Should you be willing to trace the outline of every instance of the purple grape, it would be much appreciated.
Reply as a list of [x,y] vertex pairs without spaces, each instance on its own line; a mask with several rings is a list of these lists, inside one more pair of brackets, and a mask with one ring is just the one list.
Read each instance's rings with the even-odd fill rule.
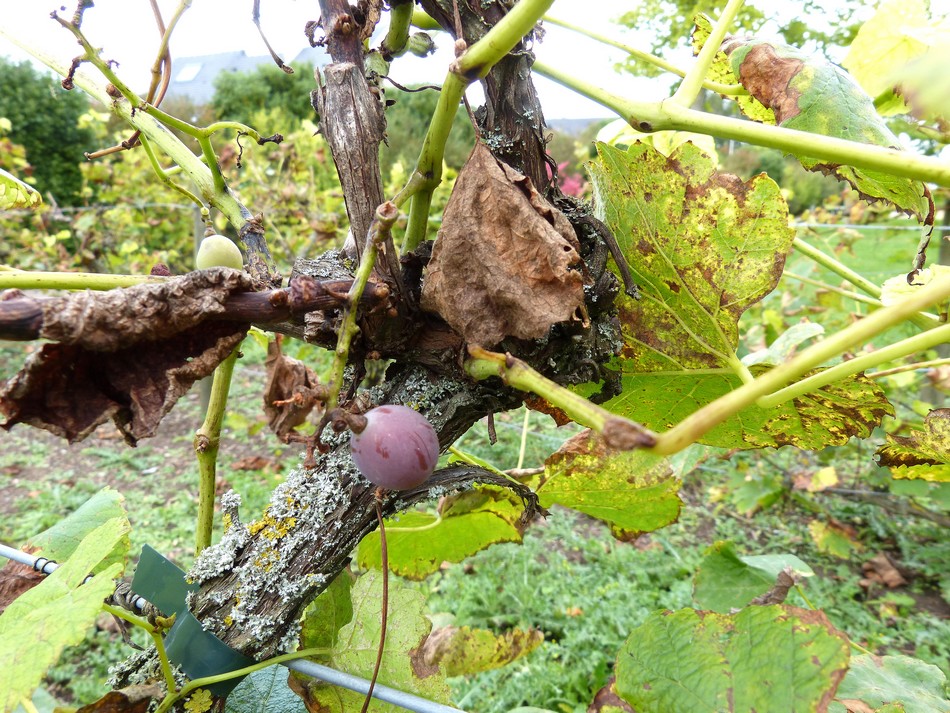
[[383,405],[375,408],[364,414],[367,421],[365,429],[359,433],[352,433],[350,443],[353,460],[360,471],[368,480],[382,487],[393,490],[405,490],[421,484],[432,474],[438,459],[439,451],[438,437],[432,425],[420,414],[409,407],[398,405]]

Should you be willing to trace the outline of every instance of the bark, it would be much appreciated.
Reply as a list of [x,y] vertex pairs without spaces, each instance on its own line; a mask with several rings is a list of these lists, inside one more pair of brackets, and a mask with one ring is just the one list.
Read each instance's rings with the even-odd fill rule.
[[313,93],[314,105],[320,117],[321,132],[329,145],[342,186],[352,233],[357,246],[358,255],[362,255],[376,209],[384,201],[378,156],[385,128],[383,110],[377,95],[372,92],[363,74],[362,64],[357,65],[350,62],[334,62],[323,69],[318,81],[321,86]]

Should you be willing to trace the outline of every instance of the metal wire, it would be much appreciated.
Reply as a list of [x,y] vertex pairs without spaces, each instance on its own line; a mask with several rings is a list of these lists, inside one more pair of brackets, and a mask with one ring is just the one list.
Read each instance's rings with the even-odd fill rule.
[[[371,685],[369,680],[316,663],[301,659],[282,663],[287,668],[328,683],[365,695]],[[382,685],[376,684],[372,694],[373,698],[399,706],[415,713],[465,713],[457,709],[408,693]],[[34,568],[36,571],[49,575],[59,566],[55,561],[29,554],[0,543],[0,556]],[[144,609],[151,605],[139,596],[130,603],[138,609]]]

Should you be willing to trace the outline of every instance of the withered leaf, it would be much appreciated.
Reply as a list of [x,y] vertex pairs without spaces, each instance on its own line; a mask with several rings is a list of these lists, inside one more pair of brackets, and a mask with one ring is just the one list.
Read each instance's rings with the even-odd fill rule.
[[300,361],[284,355],[281,351],[279,339],[269,343],[265,362],[268,378],[264,394],[264,410],[269,426],[279,438],[285,440],[296,427],[304,423],[307,417],[318,402],[327,398],[326,387],[320,384],[316,373]]
[[478,144],[459,175],[444,213],[443,224],[434,246],[422,293],[422,308],[437,313],[469,342],[491,347],[507,336],[533,340],[545,336],[553,324],[570,319],[583,302],[583,277],[575,267],[580,261],[576,236],[568,220],[539,194],[528,178],[495,159],[485,146]]
[[110,692],[95,702],[80,708],[76,713],[146,713],[153,702],[161,700],[163,693],[161,686],[154,684],[146,685],[133,685],[127,688]]
[[43,575],[35,570],[30,566],[10,560],[0,570],[0,614],[20,595],[36,586],[44,579]]
[[111,417],[128,442],[134,444],[137,439],[154,435],[160,421],[194,382],[209,375],[243,339],[247,325],[212,319],[224,311],[224,303],[230,294],[251,289],[250,279],[241,272],[221,268],[193,273],[157,284],[153,283],[102,293],[79,293],[44,303],[43,337],[60,342],[45,345],[31,356],[24,367],[0,389],[0,409],[8,418],[1,426],[8,430],[19,422],[39,427],[74,442],[82,439]]

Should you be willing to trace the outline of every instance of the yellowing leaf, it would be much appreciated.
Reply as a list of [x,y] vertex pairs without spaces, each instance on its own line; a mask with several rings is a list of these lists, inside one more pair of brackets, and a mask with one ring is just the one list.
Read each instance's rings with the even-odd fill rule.
[[950,409],[944,408],[932,410],[926,417],[922,428],[911,432],[909,436],[888,435],[886,444],[875,452],[880,466],[890,467],[895,478],[919,479],[937,482],[950,482]]
[[207,689],[198,689],[195,693],[190,696],[183,706],[188,713],[204,713],[210,709],[212,704],[212,695]]
[[853,529],[833,521],[826,523],[814,519],[809,525],[809,531],[819,551],[844,559],[849,557],[852,552],[862,550],[863,546],[857,539]]
[[828,466],[819,469],[813,472],[807,472],[794,476],[794,485],[795,489],[804,490],[808,492],[820,492],[838,484],[839,480],[836,470],[833,466]]
[[679,481],[671,476],[670,466],[666,459],[641,450],[610,453],[590,431],[584,431],[571,439],[546,461],[544,473],[536,490],[543,506],[556,504],[574,509],[601,520],[610,525],[612,534],[619,539],[629,540],[644,532],[656,530],[675,521],[682,505],[678,495]]
[[[800,448],[815,449],[830,445],[843,445],[852,436],[867,437],[886,415],[893,415],[893,408],[887,401],[879,384],[863,375],[855,375],[769,409],[751,405],[705,434],[698,442],[713,446],[744,449],[793,445]],[[623,392],[602,405],[609,410],[658,431],[667,429],[701,407],[741,386],[739,377],[724,370],[715,372],[695,370],[670,373],[623,374]],[[763,373],[768,367],[757,365],[749,368],[754,376]]]
[[423,647],[426,664],[441,666],[446,676],[468,675],[501,667],[528,654],[540,645],[544,639],[543,633],[535,629],[528,630],[514,629],[498,635],[489,630],[449,626],[431,632]]
[[0,616],[0,706],[3,711],[13,710],[23,698],[29,699],[48,668],[56,662],[63,648],[80,643],[101,609],[103,600],[114,591],[114,581],[121,573],[121,565],[113,564],[84,584],[84,580],[93,569],[114,550],[116,543],[129,532],[129,522],[124,518],[113,518],[94,529],[84,538],[73,554],[42,582],[13,601]]
[[719,173],[713,161],[694,145],[682,144],[668,157],[641,143],[623,151],[599,143],[597,159],[590,166],[598,214],[615,234],[643,298],[639,301],[622,294],[618,301],[624,333],[624,372],[640,372],[722,367],[733,364],[738,340],[738,320],[742,313],[770,292],[778,282],[794,236],[778,186],[764,174],[744,183],[734,175]]
[[[756,121],[772,125],[776,123],[774,112],[751,95],[729,96],[737,102],[743,114]],[[732,68],[726,53],[720,50],[716,55],[708,73],[708,79],[725,84],[737,84],[738,80]],[[710,18],[704,15],[699,15],[694,18],[695,27],[691,38],[694,54],[698,54],[711,33],[712,25]]]

